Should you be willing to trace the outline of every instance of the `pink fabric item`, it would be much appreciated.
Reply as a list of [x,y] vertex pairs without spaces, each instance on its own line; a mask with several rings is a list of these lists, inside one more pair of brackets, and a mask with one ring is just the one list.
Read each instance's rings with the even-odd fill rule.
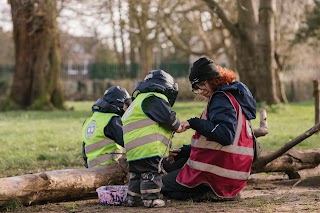
[[105,205],[120,205],[126,200],[127,194],[128,186],[124,185],[112,185],[108,186],[102,186],[95,190],[98,194],[98,196],[100,204]]

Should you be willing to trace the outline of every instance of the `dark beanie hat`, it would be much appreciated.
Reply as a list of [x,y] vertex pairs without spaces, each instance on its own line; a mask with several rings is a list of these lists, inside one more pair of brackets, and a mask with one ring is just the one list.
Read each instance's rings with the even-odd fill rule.
[[217,70],[217,66],[214,64],[212,60],[207,58],[208,57],[201,57],[201,58],[194,62],[189,75],[189,80],[193,88],[195,84],[203,81],[215,78],[219,78],[221,75]]

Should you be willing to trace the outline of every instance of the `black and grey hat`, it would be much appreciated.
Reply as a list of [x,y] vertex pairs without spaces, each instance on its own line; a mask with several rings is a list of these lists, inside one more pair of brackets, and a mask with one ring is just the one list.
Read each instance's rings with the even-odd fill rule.
[[208,80],[215,78],[218,78],[222,75],[217,71],[217,67],[214,63],[213,60],[209,59],[206,57],[201,57],[201,58],[194,62],[192,67],[191,68],[189,76],[189,80],[193,88],[195,84],[203,81]]
[[103,98],[99,98],[94,104],[92,107],[93,112],[97,111],[107,113],[115,113],[121,116],[123,115],[124,111],[123,107],[125,103],[129,105],[130,105],[131,101],[131,97],[125,88],[123,88],[119,86],[112,86],[105,91],[104,94]]
[[140,93],[155,92],[161,93],[165,95],[168,99],[170,105],[173,106],[177,97],[179,91],[177,82],[175,84],[173,77],[168,73],[163,70],[159,69],[157,70],[153,70],[148,73],[145,78],[143,82],[138,82],[136,86],[133,90],[132,96],[133,98],[137,97]]

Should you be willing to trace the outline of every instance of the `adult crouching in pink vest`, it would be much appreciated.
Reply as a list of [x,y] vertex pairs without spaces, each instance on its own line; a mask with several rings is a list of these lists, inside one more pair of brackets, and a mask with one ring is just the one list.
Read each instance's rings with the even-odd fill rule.
[[169,198],[181,200],[191,199],[195,201],[211,200],[214,201],[223,201],[238,200],[240,191],[244,188],[248,180],[250,173],[254,155],[253,146],[253,135],[249,120],[255,119],[256,115],[256,103],[250,91],[243,83],[236,81],[236,76],[234,72],[225,68],[215,65],[212,60],[202,57],[193,63],[189,77],[193,92],[200,95],[209,102],[199,118],[197,117],[181,122],[181,127],[185,130],[190,128],[195,130],[195,134],[191,137],[191,144],[172,150],[164,165],[164,169],[169,173],[163,177],[163,184],[162,191],[163,195]]

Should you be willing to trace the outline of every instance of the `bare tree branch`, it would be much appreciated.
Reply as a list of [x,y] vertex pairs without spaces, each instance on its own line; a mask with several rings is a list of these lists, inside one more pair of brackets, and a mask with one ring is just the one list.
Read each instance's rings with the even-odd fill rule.
[[223,10],[218,3],[214,0],[202,0],[207,3],[208,7],[217,14],[222,21],[225,26],[230,32],[232,34],[235,36],[239,33],[239,31],[235,24],[229,19]]
[[264,136],[267,134],[268,134],[268,127],[267,118],[267,114],[265,109],[262,109],[260,112],[260,128],[256,129],[253,130],[255,137],[259,137]]

